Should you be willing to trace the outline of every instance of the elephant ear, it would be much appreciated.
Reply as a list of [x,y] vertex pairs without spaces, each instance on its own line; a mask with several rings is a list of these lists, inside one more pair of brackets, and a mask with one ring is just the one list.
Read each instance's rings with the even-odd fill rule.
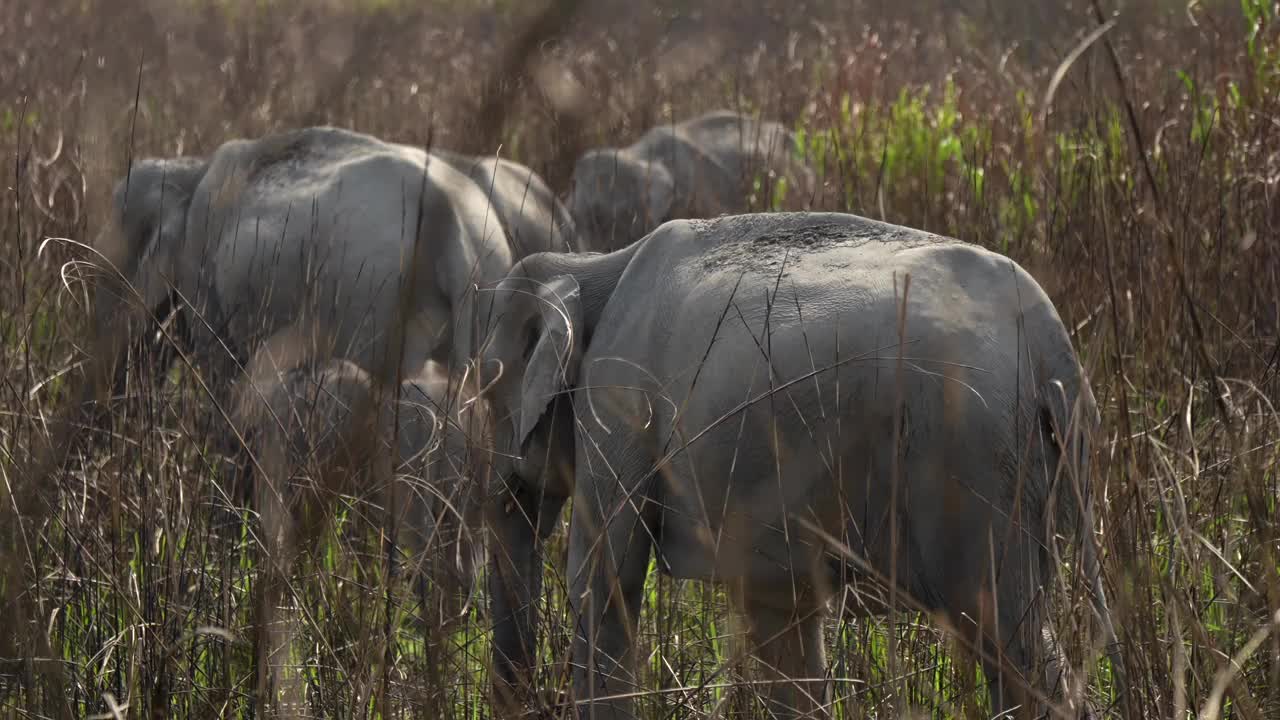
[[557,394],[576,383],[578,360],[581,356],[581,295],[579,285],[572,276],[562,275],[554,278],[539,288],[533,300],[537,305],[534,311],[536,318],[530,338],[532,349],[528,356],[521,386],[521,410],[519,424],[518,446],[523,446]]
[[137,164],[128,175],[116,185],[114,201],[120,234],[120,246],[99,248],[106,257],[110,258],[142,297],[149,309],[156,308],[169,294],[168,284],[176,270],[184,242],[187,214],[191,198],[207,166],[201,158],[179,158],[159,160],[146,160]]

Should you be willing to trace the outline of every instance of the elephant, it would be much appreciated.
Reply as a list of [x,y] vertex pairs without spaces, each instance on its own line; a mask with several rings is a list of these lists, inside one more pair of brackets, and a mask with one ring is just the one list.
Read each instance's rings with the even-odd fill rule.
[[[348,359],[390,388],[401,368],[419,368],[428,358],[449,364],[456,354],[468,358],[469,327],[454,339],[454,317],[463,314],[472,286],[501,279],[516,260],[532,252],[571,250],[574,234],[568,215],[531,170],[512,162],[425,151],[339,128],[313,127],[223,143],[208,157],[153,158],[136,161],[114,189],[112,218],[92,246],[93,262],[101,268],[95,289],[84,382],[71,403],[72,410],[94,404],[102,414],[108,390],[123,390],[128,358],[151,358],[162,370],[180,357],[204,376],[215,406],[226,404],[228,387],[270,337],[277,364],[304,366],[333,359]],[[68,418],[41,467],[53,466],[69,448],[73,422]],[[224,452],[235,451],[232,434],[220,432]]]
[[665,223],[638,242],[609,254],[537,254],[523,259],[490,293],[479,365],[489,379],[498,450],[521,458],[500,481],[501,502],[493,512],[495,652],[498,685],[528,681],[541,571],[538,543],[567,499],[572,497],[567,578],[577,631],[572,643],[573,692],[590,718],[628,718],[635,687],[633,644],[649,562],[671,577],[721,582],[747,621],[749,645],[776,678],[769,704],[779,716],[827,712],[822,624],[831,597],[851,583],[880,588],[896,605],[928,612],[977,653],[990,680],[991,712],[1030,713],[1057,679],[1050,657],[1043,677],[1032,677],[1049,646],[1042,632],[1048,609],[1040,589],[1055,570],[1056,536],[1084,538],[1078,554],[1118,678],[1122,667],[1093,545],[1088,440],[1101,420],[1090,387],[1054,304],[1031,276],[1010,258],[951,238],[839,213],[765,213]]
[[[431,361],[400,383],[398,394],[382,393],[371,375],[349,360],[340,359],[281,370],[269,363],[252,364],[234,387],[231,415],[264,476],[282,481],[255,483],[256,501],[266,538],[278,538],[274,572],[265,573],[265,583],[275,583],[264,592],[258,612],[271,619],[280,580],[301,549],[316,541],[330,516],[326,508],[338,494],[378,493],[377,504],[390,510],[388,524],[406,549],[422,611],[420,617],[426,630],[448,628],[462,617],[463,599],[470,596],[479,548],[480,507],[486,488],[490,422],[485,401],[454,382],[444,365]],[[269,635],[263,644],[271,657],[286,643],[278,622],[259,622]],[[262,694],[280,670],[267,658],[259,669]],[[379,482],[394,470],[394,482]]]
[[802,150],[793,134],[778,122],[761,120],[722,109],[678,123],[654,127],[628,147],[590,149],[577,160],[572,176],[570,208],[587,250],[606,251],[619,249],[642,237],[666,220],[708,218],[721,214],[747,211],[757,178],[764,180],[758,203],[770,204],[775,186],[785,178],[787,207],[798,210],[814,194],[815,176],[811,168],[798,159]]
[[[480,508],[487,486],[491,422],[485,401],[453,379],[444,365],[432,360],[400,383],[398,394],[380,396],[371,375],[348,360],[332,360],[322,365],[290,368],[282,373],[268,366],[252,368],[236,386],[232,417],[245,433],[257,462],[277,464],[279,473],[307,481],[302,487],[291,486],[274,501],[306,506],[322,495],[357,492],[350,479],[378,465],[376,457],[395,458],[392,506],[403,515],[397,523],[415,566],[419,596],[425,605],[431,581],[441,586],[446,597],[433,624],[448,624],[461,611],[456,601],[471,588],[480,544],[474,532],[481,526]],[[315,538],[326,513],[313,510],[272,513],[269,521],[295,517],[311,525],[294,534],[305,540]],[[361,407],[377,409],[361,414]]]
[[[207,158],[149,159],[136,162],[115,190],[114,231],[94,245],[116,271],[95,303],[94,358],[110,365],[133,333],[121,331],[121,321],[146,321],[150,312],[174,302],[186,306],[196,360],[202,367],[241,366],[257,343],[288,324],[297,325],[308,355],[348,359],[386,382],[398,364],[417,368],[428,358],[451,359],[450,321],[472,284],[491,282],[504,275],[514,261],[532,252],[570,249],[571,228],[559,225],[567,213],[545,200],[545,184],[528,169],[508,161],[466,160],[450,153],[440,162],[422,150],[335,127],[311,127],[249,140],[229,140]],[[392,332],[403,292],[406,313],[404,333]],[[500,172],[492,183],[481,183],[488,167]]]
[[[56,422],[47,451],[36,459],[20,511],[34,511],[42,478],[60,464],[75,444],[76,413],[94,406],[102,420],[110,392],[124,390],[133,357],[150,361],[152,382],[179,357],[213,399],[204,421],[222,426],[224,417],[250,422],[272,406],[263,393],[235,390],[289,378],[282,390],[333,384],[352,391],[358,403],[334,419],[334,403],[302,403],[321,416],[298,419],[303,427],[337,423],[366,428],[377,419],[378,399],[432,359],[451,369],[471,355],[470,325],[454,319],[470,316],[473,288],[498,281],[519,258],[536,251],[570,251],[574,232],[540,178],[518,164],[422,150],[335,127],[312,127],[226,142],[204,157],[152,158],[134,161],[114,189],[110,221],[90,247],[97,272],[83,381]],[[271,544],[294,546],[291,517],[268,517],[267,509],[284,512],[282,495],[295,453],[283,453],[266,465],[251,456],[266,445],[246,449],[242,432],[233,427],[215,427],[212,436],[222,453],[237,458],[226,482],[233,504],[255,494],[262,518],[282,532],[265,535]],[[334,472],[362,469],[389,453],[376,453],[363,441],[338,454]],[[356,392],[355,368],[365,374],[376,393]],[[219,410],[234,405],[242,409],[228,416]],[[383,461],[378,472],[395,472]]]

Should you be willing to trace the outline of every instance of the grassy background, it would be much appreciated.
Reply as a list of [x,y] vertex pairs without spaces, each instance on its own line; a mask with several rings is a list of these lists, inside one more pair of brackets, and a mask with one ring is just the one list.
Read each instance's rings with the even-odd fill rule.
[[[775,116],[796,127],[825,184],[813,203],[955,236],[1005,252],[1032,271],[1054,298],[1091,375],[1107,429],[1095,466],[1107,582],[1137,706],[1144,717],[1280,717],[1279,342],[1280,20],[1263,0],[1102,2],[1102,13],[1117,24],[1068,67],[1046,103],[1063,60],[1100,23],[1090,3],[1028,3],[1021,0],[593,1],[515,84],[517,103],[502,132],[505,154],[530,164],[563,190],[576,153],[595,144],[625,142],[656,122],[723,105]],[[481,153],[473,129],[484,77],[531,8],[502,0],[254,2],[233,0],[19,0],[0,5],[0,148],[4,163],[0,228],[0,711],[11,717],[239,717],[254,711],[249,597],[260,567],[253,538],[219,523],[215,457],[201,428],[202,395],[183,373],[120,404],[97,452],[78,456],[45,488],[42,512],[17,516],[10,496],[79,362],[88,298],[69,262],[84,255],[59,237],[87,243],[101,226],[108,190],[133,156],[207,153],[230,138],[304,124],[333,123],[397,140]],[[373,490],[335,503],[335,528],[294,583],[300,636],[294,659],[305,682],[307,715],[485,717],[486,614],[482,592],[463,623],[422,628],[408,583],[388,576]],[[639,653],[652,693],[640,703],[644,717],[760,716],[763,709],[734,656],[739,641],[715,589],[652,576]],[[920,617],[897,623],[893,658],[883,622],[831,622],[837,717],[893,716],[933,707],[937,716],[981,717],[986,702],[971,664],[954,661],[953,644]],[[1055,588],[1056,626],[1074,661],[1095,676],[1090,692],[1105,706],[1111,676],[1083,631],[1090,625],[1079,588],[1065,580]],[[556,688],[564,676],[563,549],[557,539],[550,560],[541,682]]]

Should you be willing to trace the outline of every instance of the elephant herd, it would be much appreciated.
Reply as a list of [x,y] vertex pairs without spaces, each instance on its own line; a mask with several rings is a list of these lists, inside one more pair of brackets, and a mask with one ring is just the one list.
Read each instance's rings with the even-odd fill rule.
[[[316,127],[225,143],[207,157],[140,160],[117,182],[113,221],[93,245],[102,262],[83,401],[105,398],[166,316],[182,318],[175,340],[233,430],[217,433],[251,491],[270,540],[295,549],[313,535],[303,507],[324,492],[386,477],[412,555],[452,548],[452,559],[419,573],[419,582],[471,581],[472,552],[487,548],[495,705],[512,707],[528,697],[535,657],[545,542],[571,498],[567,577],[573,619],[573,694],[592,718],[630,718],[635,686],[634,639],[650,560],[669,576],[724,583],[767,675],[769,708],[778,715],[830,714],[822,626],[832,601],[850,585],[879,588],[898,605],[929,612],[974,651],[987,672],[993,713],[1029,715],[1053,696],[1063,670],[1047,624],[1046,589],[1058,571],[1058,538],[1078,539],[1079,582],[1093,602],[1117,678],[1120,672],[1092,534],[1088,444],[1099,414],[1064,324],[1037,281],[1007,257],[959,241],[842,213],[745,211],[762,177],[799,210],[817,185],[790,132],[780,124],[718,111],[650,131],[629,147],[588,151],[578,162],[564,202],[533,170],[513,161],[416,148],[341,129]],[[318,467],[301,489],[301,464]]]

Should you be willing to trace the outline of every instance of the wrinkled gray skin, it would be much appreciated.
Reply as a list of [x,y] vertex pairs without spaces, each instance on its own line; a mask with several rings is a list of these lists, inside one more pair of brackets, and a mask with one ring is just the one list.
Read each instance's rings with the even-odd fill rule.
[[[1109,642],[1113,640],[1098,573],[1087,501],[1087,436],[1098,420],[1094,401],[1059,315],[1035,280],[1011,260],[978,247],[844,214],[750,214],[711,221],[673,221],[624,250],[604,255],[536,254],[519,263],[493,294],[493,324],[483,351],[484,367],[506,367],[492,391],[499,446],[534,459],[506,481],[515,501],[495,521],[510,548],[527,548],[569,495],[573,497],[568,574],[579,630],[574,646],[576,700],[635,693],[632,650],[650,552],[673,577],[722,581],[747,618],[756,655],[785,678],[822,678],[825,668],[821,623],[829,599],[849,582],[889,585],[901,606],[922,608],[944,621],[984,655],[994,712],[1037,706],[1027,686],[1049,692],[1038,672],[1045,609],[1034,589],[1051,582],[1053,535],[1083,533],[1083,565]],[[495,603],[525,603],[539,587],[537,550],[495,566]],[[827,696],[822,681],[775,684],[772,708],[783,716],[810,711]],[[593,703],[595,718],[629,718],[630,700]],[[531,608],[503,631],[529,645],[535,616]],[[542,468],[569,468],[573,478],[539,476]],[[904,342],[899,342],[899,311],[906,294]]]
[[570,209],[587,249],[602,252],[623,248],[670,219],[704,218],[747,211],[755,180],[761,177],[765,185],[754,207],[768,209],[777,179],[786,177],[788,209],[800,209],[814,191],[814,173],[796,158],[799,151],[794,135],[778,122],[759,120],[728,111],[716,111],[676,124],[656,126],[629,147],[591,149],[577,161],[572,178]]

